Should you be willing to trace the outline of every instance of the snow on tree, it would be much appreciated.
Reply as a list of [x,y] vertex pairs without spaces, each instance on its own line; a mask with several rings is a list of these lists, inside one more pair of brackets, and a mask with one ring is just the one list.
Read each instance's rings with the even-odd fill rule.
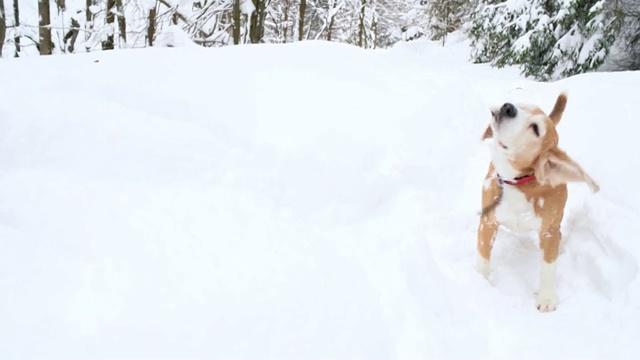
[[344,7],[345,3],[343,0],[337,1],[339,0],[329,0],[328,5],[328,9],[326,13],[327,35],[326,40],[331,41],[334,37],[334,30],[336,26],[336,18],[342,8]]
[[[1,0],[5,6],[0,17],[0,35],[6,32],[3,56],[34,55],[39,49],[46,53],[59,53],[153,46],[181,46],[195,43],[204,46],[221,46],[253,42],[283,43],[301,40],[325,40],[342,42],[369,49],[390,47],[397,42],[424,37],[445,41],[447,34],[462,27],[467,28],[473,44],[473,59],[477,62],[490,62],[497,66],[521,64],[524,73],[543,79],[552,79],[598,68],[607,54],[620,21],[615,23],[613,14],[623,19],[624,43],[621,39],[619,52],[627,59],[637,59],[640,52],[640,22],[637,15],[640,11],[638,0],[523,0],[67,0],[39,1],[39,8],[25,7],[22,17],[18,12],[18,0]],[[638,50],[631,54],[626,47]],[[50,16],[39,16],[38,11]],[[470,15],[472,9],[478,10]]]
[[392,45],[399,41],[413,40],[425,34],[426,24],[427,18],[425,12],[426,7],[418,0],[378,0],[378,10],[377,8],[378,20],[376,42],[376,47],[384,48]]
[[615,0],[608,3],[608,11],[611,11],[615,16],[619,18],[620,33],[612,49],[612,53],[606,67],[610,70],[640,70],[640,1],[636,0]]
[[594,70],[602,65],[615,39],[616,27],[614,20],[603,8],[605,0],[572,0],[566,9],[561,8],[554,19],[548,23],[540,23],[540,27],[529,32],[529,41],[522,44],[516,43],[516,51],[519,61],[525,64],[524,69],[524,74],[545,80],[556,79]]
[[115,31],[114,28],[116,3],[115,0],[107,0],[106,17],[108,31],[106,31],[106,38],[102,42],[102,50],[114,50],[114,35]]
[[472,57],[475,62],[490,62],[495,66],[501,67],[506,65],[519,64],[523,74],[541,80],[552,80],[597,69],[604,61],[614,40],[617,28],[615,20],[604,8],[605,0],[509,0],[499,3],[485,0],[480,3],[476,12],[472,17],[473,23],[469,31],[473,49]]
[[296,0],[281,0],[268,3],[267,12],[268,15],[265,20],[265,41],[273,43],[282,43],[291,42],[295,36],[296,16],[297,15],[296,8],[297,10]]
[[360,0],[358,5],[358,20],[357,43],[358,46],[364,48],[371,48],[375,47],[375,28],[377,19],[376,4],[375,0]]
[[442,40],[444,46],[447,35],[452,32],[460,28],[472,9],[472,2],[469,0],[434,0],[427,3],[428,26],[431,39],[436,40]]
[[305,28],[302,32],[306,38],[315,40],[324,39],[330,41],[338,41],[345,42],[344,31],[348,25],[343,21],[349,17],[342,14],[346,5],[345,0],[315,0],[306,2],[306,7],[307,19],[305,22]]

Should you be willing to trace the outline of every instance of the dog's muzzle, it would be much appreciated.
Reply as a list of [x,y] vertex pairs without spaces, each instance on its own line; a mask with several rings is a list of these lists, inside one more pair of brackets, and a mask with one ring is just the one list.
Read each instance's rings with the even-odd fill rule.
[[516,117],[517,115],[517,110],[515,106],[513,104],[509,103],[505,103],[500,109],[496,111],[492,111],[492,114],[496,123],[498,125],[506,119],[512,119]]

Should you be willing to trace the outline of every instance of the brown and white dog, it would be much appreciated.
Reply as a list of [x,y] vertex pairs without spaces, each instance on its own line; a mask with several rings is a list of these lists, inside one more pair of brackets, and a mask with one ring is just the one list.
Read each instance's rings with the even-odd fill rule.
[[543,255],[539,289],[536,301],[537,308],[541,311],[555,311],[558,302],[556,291],[556,260],[558,256],[561,236],[560,227],[568,194],[566,184],[573,181],[586,182],[594,193],[599,191],[599,186],[580,166],[558,147],[559,138],[556,129],[566,106],[567,98],[565,94],[560,94],[551,113],[547,116],[540,108],[532,105],[514,105],[506,102],[501,108],[491,109],[492,119],[485,132],[483,139],[489,139],[492,161],[486,177],[482,194],[482,212],[479,225],[477,246],[478,252],[477,270],[487,279],[490,271],[490,254],[499,226],[503,226],[512,231],[521,233],[534,232],[538,234]]

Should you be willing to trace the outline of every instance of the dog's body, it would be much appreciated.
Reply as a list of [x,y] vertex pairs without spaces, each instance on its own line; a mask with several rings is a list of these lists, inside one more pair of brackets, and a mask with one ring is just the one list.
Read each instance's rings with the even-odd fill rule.
[[560,227],[568,194],[566,182],[575,181],[585,181],[595,193],[600,188],[582,169],[578,164],[558,148],[558,136],[556,129],[566,106],[567,96],[561,93],[549,117],[537,107],[529,105],[515,106],[509,103],[504,104],[501,108],[492,110],[492,120],[484,135],[484,139],[490,138],[492,159],[482,192],[482,203],[483,209],[478,230],[478,259],[477,268],[487,279],[489,275],[491,250],[499,226],[503,226],[512,231],[525,233],[536,232],[539,236],[543,257],[539,290],[536,302],[537,308],[542,311],[554,311],[557,305],[556,286],[556,260],[558,256],[561,234]]

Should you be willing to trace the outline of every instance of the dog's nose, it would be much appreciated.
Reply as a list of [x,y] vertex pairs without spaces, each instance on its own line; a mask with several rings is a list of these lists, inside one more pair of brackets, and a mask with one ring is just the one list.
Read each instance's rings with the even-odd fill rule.
[[506,103],[501,107],[500,112],[501,117],[513,118],[517,116],[517,111],[514,105],[510,103]]

